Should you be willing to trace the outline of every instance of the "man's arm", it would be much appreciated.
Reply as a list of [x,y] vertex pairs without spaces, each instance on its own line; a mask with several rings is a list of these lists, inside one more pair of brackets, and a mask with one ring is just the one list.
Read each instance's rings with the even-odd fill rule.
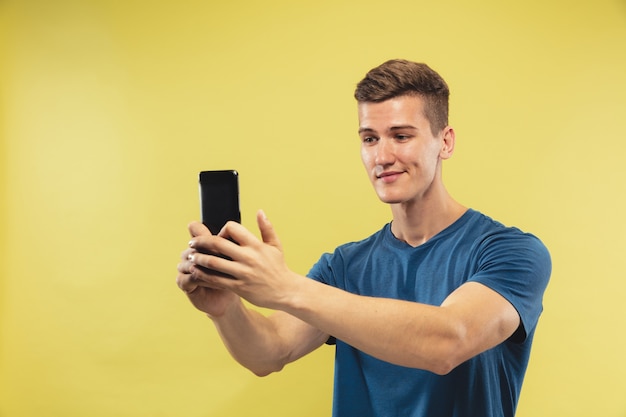
[[264,376],[281,370],[285,365],[298,359],[322,345],[329,337],[315,328],[288,314],[279,311],[268,317],[264,316],[256,311],[245,308],[241,302],[224,316],[211,318],[212,319],[225,345],[233,357],[242,365],[250,370],[258,376]]
[[[245,307],[238,295],[218,286],[211,286],[195,278],[191,273],[195,269],[189,259],[197,252],[193,249],[186,249],[182,255],[182,261],[178,266],[177,284],[186,294],[194,306],[205,313],[214,323],[225,345],[233,357],[241,364],[260,377],[280,370],[288,363],[298,359],[320,346],[328,339],[327,335],[306,323],[286,313],[279,311],[268,317]],[[189,226],[192,238],[212,234],[202,224],[196,223]],[[205,277],[210,276],[208,271],[201,272]],[[195,274],[201,273],[198,269]]]
[[[237,244],[221,237],[209,236],[192,240],[192,246],[229,256],[232,260],[197,253],[189,259],[195,264],[217,270],[237,278],[233,280],[205,274],[198,268],[191,274],[203,285],[230,290],[256,305],[283,311],[319,330],[321,335],[329,334],[377,358],[399,365],[429,370],[439,374],[445,374],[464,361],[502,342],[512,335],[520,324],[520,318],[514,307],[498,293],[478,283],[466,283],[455,291],[439,306],[434,306],[398,300],[359,296],[320,283],[292,272],[286,267],[278,240],[268,220],[260,212],[257,220],[264,241],[259,240],[239,224],[229,223],[221,233],[222,237],[231,237]],[[279,317],[273,323],[280,335],[286,321]]]
[[294,303],[285,306],[285,310],[318,328],[375,357],[398,365],[428,370],[438,374],[446,374],[460,364],[474,356],[504,341],[514,333],[520,322],[518,313],[509,302],[496,292],[478,283],[466,283],[450,295],[440,307],[399,300],[359,296],[309,280],[302,282],[299,296]]

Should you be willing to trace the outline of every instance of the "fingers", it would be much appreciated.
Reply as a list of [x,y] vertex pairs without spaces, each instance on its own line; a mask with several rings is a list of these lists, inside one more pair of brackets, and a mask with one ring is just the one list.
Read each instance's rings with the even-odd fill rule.
[[179,263],[178,268],[178,274],[176,278],[176,282],[179,288],[189,295],[199,287],[203,287],[215,289],[224,289],[228,287],[228,283],[233,280],[233,277],[219,272],[200,264],[208,264],[200,256],[207,258],[217,258],[209,255],[195,254],[189,256],[190,260]]
[[[226,262],[228,261],[216,256],[208,255],[205,253],[220,253],[223,244],[237,246],[233,243],[220,237],[213,236],[207,228],[202,223],[194,222],[189,224],[188,229],[192,239],[190,246],[181,253],[181,260],[177,266],[176,284],[192,301],[197,307],[204,311],[206,306],[203,305],[206,294],[206,289],[214,289],[219,290],[228,288],[229,284],[233,282],[233,277],[215,270],[208,268],[214,262],[213,258]],[[204,307],[200,307],[201,303]]]
[[199,280],[208,284],[207,286],[211,286],[211,284],[219,283],[219,280],[215,280],[215,278],[228,278],[233,279],[232,272],[237,269],[237,265],[229,259],[216,255],[196,252],[190,254],[188,260],[191,264],[190,273]]
[[179,288],[188,294],[194,291],[198,286],[197,280],[191,275],[194,269],[194,265],[189,259],[193,259],[193,255],[196,251],[190,248],[181,253],[181,262],[177,266],[178,276],[177,274],[176,282]]
[[[240,246],[252,246],[261,242],[258,238],[241,224],[234,222],[228,222],[218,234],[218,236],[234,241]],[[263,242],[272,246],[280,248],[281,244],[279,239],[272,225],[262,209],[257,212],[257,222]],[[218,252],[229,256],[230,254],[223,252]]]
[[231,221],[226,223],[226,224],[218,234],[218,236],[235,242],[241,246],[246,246],[252,244],[258,240],[249,230],[239,223]]
[[226,256],[230,258],[236,253],[239,246],[231,240],[224,237],[228,235],[221,236],[207,235],[195,236],[190,240],[189,245],[190,249],[184,252],[183,251],[183,256],[187,255],[187,257],[196,253],[205,254]]
[[263,242],[280,249],[281,248],[281,244],[275,231],[272,225],[262,209],[257,212],[257,222],[262,238]]
[[203,224],[199,222],[195,221],[196,222],[193,222],[188,225],[188,229],[191,236],[192,237],[194,237],[204,235],[211,235],[211,233],[207,227]]
[[[190,247],[181,253],[181,260],[183,261],[187,261],[189,260],[189,256],[196,252],[196,250]],[[179,265],[180,267],[180,264]]]
[[179,272],[176,278],[176,282],[179,288],[186,293],[189,294],[196,290],[198,288],[198,284],[194,282],[193,278],[192,278],[191,274]]
[[282,252],[281,244],[272,225],[263,211],[259,210],[257,214],[257,221],[262,241],[240,224],[235,222],[228,222],[216,237],[201,223],[195,221],[189,225],[189,231],[192,236],[188,249],[182,252],[181,259],[178,269],[179,273],[192,275],[191,280],[195,286],[232,285],[231,283],[225,283],[222,279],[237,277],[241,279],[255,270],[263,263],[262,258],[269,255],[263,248],[272,247]]

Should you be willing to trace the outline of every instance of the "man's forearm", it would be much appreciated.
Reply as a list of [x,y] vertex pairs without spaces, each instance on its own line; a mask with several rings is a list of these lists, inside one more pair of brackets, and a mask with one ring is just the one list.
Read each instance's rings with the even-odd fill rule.
[[281,370],[287,362],[288,351],[281,343],[272,321],[258,312],[247,308],[239,301],[231,306],[225,314],[219,317],[210,317],[214,323],[226,347],[235,360],[258,376],[262,376]]

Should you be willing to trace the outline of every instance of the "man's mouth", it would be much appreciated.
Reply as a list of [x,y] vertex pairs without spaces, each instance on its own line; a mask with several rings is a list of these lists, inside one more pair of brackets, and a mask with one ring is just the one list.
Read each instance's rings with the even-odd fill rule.
[[385,172],[378,173],[377,172],[376,177],[386,183],[390,183],[395,181],[402,173],[401,171],[387,171]]

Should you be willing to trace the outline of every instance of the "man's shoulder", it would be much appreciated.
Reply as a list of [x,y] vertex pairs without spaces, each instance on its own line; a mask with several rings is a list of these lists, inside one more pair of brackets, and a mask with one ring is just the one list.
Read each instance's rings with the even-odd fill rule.
[[347,253],[354,252],[359,252],[369,247],[380,245],[385,239],[386,234],[390,233],[390,223],[386,223],[383,227],[366,237],[362,239],[349,242],[342,244],[336,248],[335,252],[343,252]]
[[508,254],[508,256],[517,256],[524,254],[528,255],[532,254],[534,258],[545,258],[549,260],[549,251],[542,241],[535,235],[514,226],[508,226],[495,220],[488,216],[474,210],[473,219],[466,226],[468,233],[472,235],[474,249],[480,253],[495,253]]
[[467,220],[463,226],[465,230],[471,230],[477,234],[492,235],[501,235],[518,236],[523,235],[532,236],[532,235],[523,231],[519,228],[515,226],[509,226],[479,211],[472,209],[468,209],[467,215]]

